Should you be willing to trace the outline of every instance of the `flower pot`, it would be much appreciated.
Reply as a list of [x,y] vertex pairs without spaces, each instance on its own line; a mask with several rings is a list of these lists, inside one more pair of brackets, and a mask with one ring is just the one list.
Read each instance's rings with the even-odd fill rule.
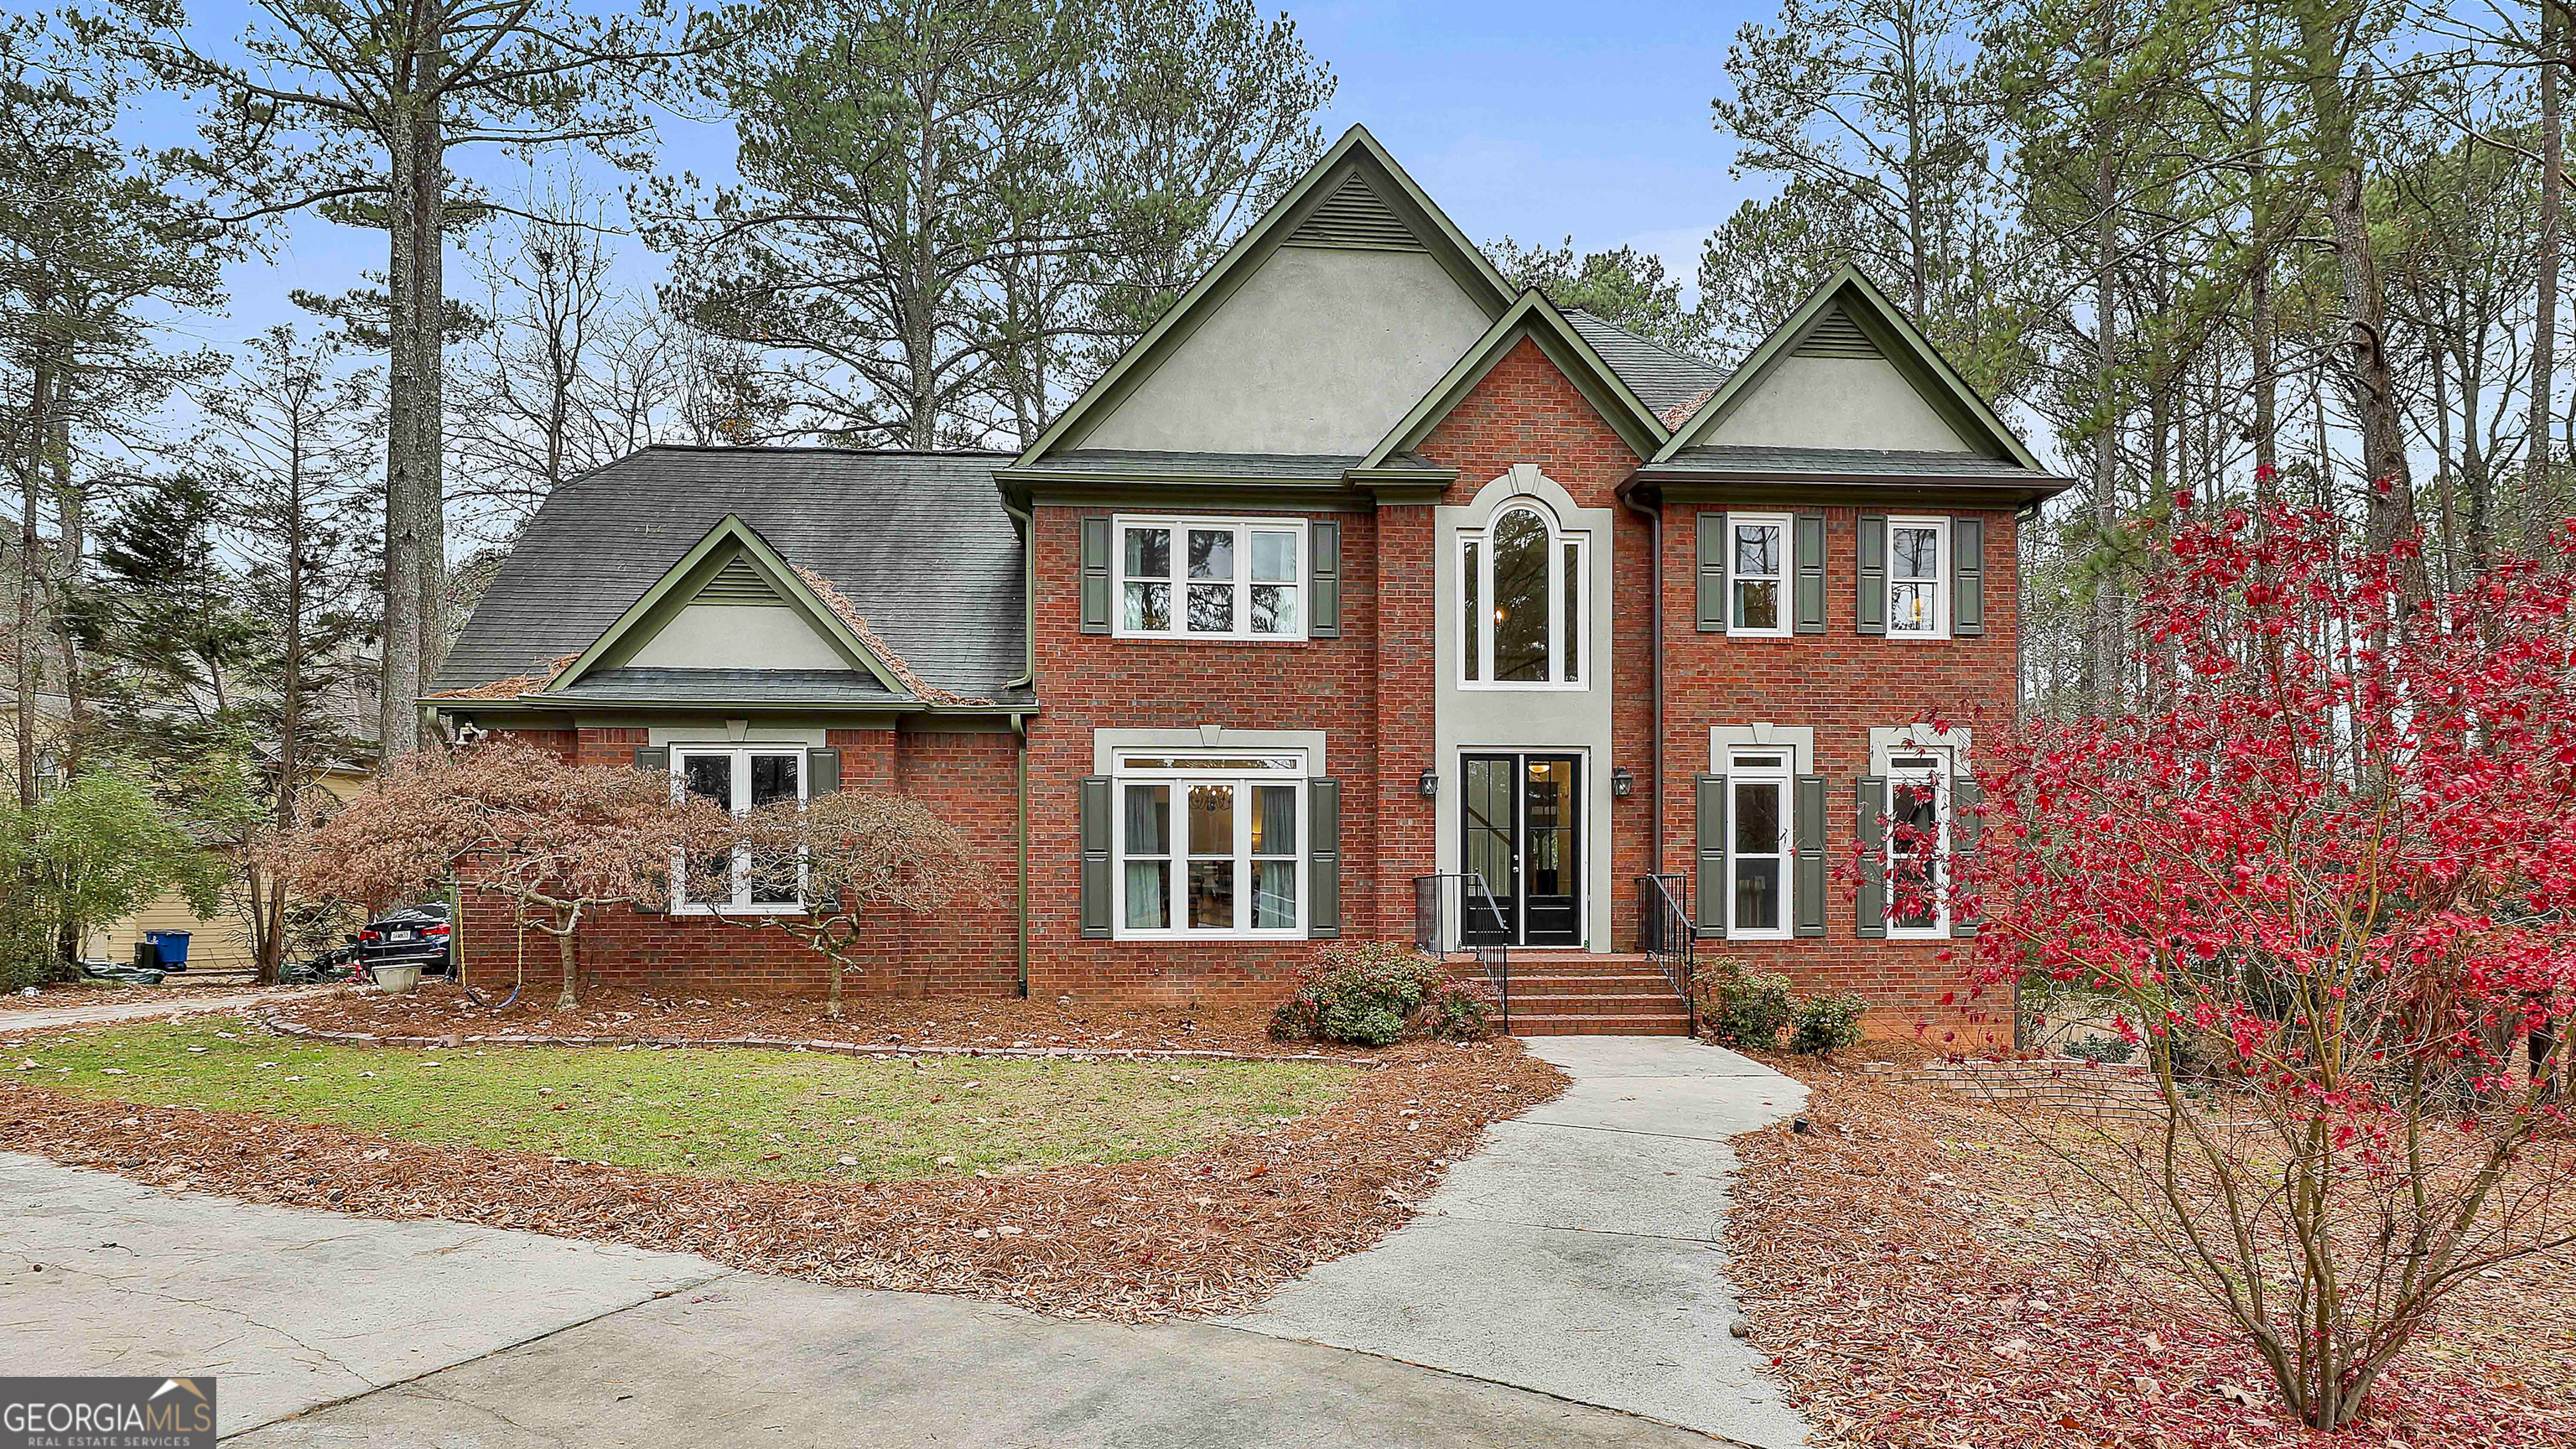
[[407,994],[418,987],[422,969],[415,965],[382,965],[372,968],[376,985],[388,994]]

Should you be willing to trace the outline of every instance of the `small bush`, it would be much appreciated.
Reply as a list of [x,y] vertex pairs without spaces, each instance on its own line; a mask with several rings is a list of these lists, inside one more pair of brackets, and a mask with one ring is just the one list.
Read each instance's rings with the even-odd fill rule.
[[1495,1000],[1483,982],[1452,980],[1440,961],[1395,942],[1359,942],[1329,946],[1300,978],[1292,996],[1275,1011],[1268,1031],[1281,1041],[1322,1040],[1378,1047],[1413,1038],[1476,1040],[1490,1034]]
[[2089,1036],[2072,1039],[2065,1047],[2066,1054],[2075,1058],[2102,1064],[2124,1064],[2132,1059],[2135,1049],[2132,1043],[2120,1037]]
[[1814,1055],[1857,1046],[1862,1039],[1861,1019],[1868,1007],[1867,999],[1857,994],[1811,996],[1798,1001],[1795,1007],[1791,1048],[1796,1053]]
[[1728,966],[1703,976],[1703,985],[1714,998],[1714,1006],[1708,1017],[1711,1034],[1722,1044],[1762,1050],[1777,1049],[1781,1035],[1793,1020],[1793,1003],[1787,978],[1774,973],[1745,973]]

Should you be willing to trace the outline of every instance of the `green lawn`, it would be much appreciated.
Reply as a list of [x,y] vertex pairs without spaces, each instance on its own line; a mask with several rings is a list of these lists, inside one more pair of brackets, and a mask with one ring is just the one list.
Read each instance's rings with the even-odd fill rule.
[[729,1050],[494,1048],[450,1050],[372,1049],[298,1042],[239,1019],[207,1017],[110,1028],[15,1050],[3,1065],[27,1084],[141,1103],[249,1111],[420,1141],[459,1142],[658,1170],[734,1177],[893,1179],[1023,1171],[1075,1162],[1109,1162],[1185,1152],[1236,1131],[1279,1124],[1337,1099],[1355,1083],[1354,1069],[1310,1063],[1219,1063],[851,1058],[825,1054]]

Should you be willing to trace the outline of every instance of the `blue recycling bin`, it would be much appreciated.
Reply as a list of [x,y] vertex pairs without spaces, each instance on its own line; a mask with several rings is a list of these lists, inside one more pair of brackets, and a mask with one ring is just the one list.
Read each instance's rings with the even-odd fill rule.
[[191,933],[182,931],[149,931],[144,933],[144,939],[155,947],[161,969],[173,971],[186,969],[186,965]]

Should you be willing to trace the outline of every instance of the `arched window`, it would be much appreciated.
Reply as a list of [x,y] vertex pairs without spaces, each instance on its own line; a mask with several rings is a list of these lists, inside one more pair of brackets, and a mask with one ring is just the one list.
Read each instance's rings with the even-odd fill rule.
[[1524,502],[1498,510],[1485,530],[1463,534],[1459,561],[1461,681],[1479,687],[1581,686],[1583,680],[1586,613],[1586,538],[1561,532],[1547,513]]

